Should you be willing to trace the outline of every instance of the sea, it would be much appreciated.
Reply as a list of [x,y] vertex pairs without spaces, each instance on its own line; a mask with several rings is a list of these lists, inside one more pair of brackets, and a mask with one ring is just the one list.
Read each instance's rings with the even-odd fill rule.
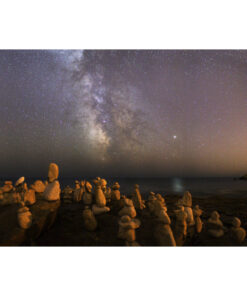
[[[107,186],[111,186],[116,181],[120,184],[120,188],[121,194],[129,195],[133,192],[135,184],[139,184],[140,191],[144,198],[147,197],[150,191],[164,195],[174,194],[179,195],[183,194],[183,192],[187,190],[191,192],[192,196],[201,197],[219,196],[232,197],[236,196],[239,197],[247,197],[247,181],[234,179],[235,178],[107,178]],[[61,189],[68,185],[73,188],[75,183],[76,178],[59,178]],[[28,185],[32,184],[32,183],[39,178],[25,178]],[[0,180],[0,186],[3,186],[4,180],[11,180],[15,182],[17,178],[10,178],[6,179],[2,178]],[[92,183],[93,178],[87,178],[87,180]],[[79,181],[85,178],[77,178]]]

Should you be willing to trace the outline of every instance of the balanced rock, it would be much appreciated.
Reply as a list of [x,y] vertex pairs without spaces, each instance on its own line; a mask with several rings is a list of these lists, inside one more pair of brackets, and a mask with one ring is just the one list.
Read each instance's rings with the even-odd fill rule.
[[73,200],[76,202],[80,202],[82,197],[81,194],[82,193],[79,181],[75,181],[75,187],[73,196]]
[[110,210],[110,208],[105,206],[104,207],[100,207],[96,204],[93,204],[92,209],[94,215],[98,215],[109,212]]
[[44,194],[44,199],[50,201],[55,201],[60,199],[60,193],[61,191],[59,182],[56,180],[51,183],[48,183],[48,184],[45,189]]
[[140,193],[139,186],[140,185],[136,184],[135,187],[133,195],[133,199],[132,197],[134,204],[135,208],[139,210],[143,210],[145,207],[145,206]]
[[126,216],[126,215],[132,218],[135,218],[136,216],[136,211],[132,200],[125,198],[123,199],[124,203],[124,207],[119,211],[118,215],[121,216]]
[[17,214],[17,218],[19,226],[23,229],[27,229],[31,227],[32,223],[32,214],[29,209],[29,208],[24,206],[24,203],[22,203],[22,207],[18,209]]
[[48,177],[49,183],[51,183],[57,179],[58,179],[59,173],[59,169],[57,165],[58,164],[52,163],[50,163],[48,173]]
[[58,180],[57,180],[59,172],[59,168],[58,167],[55,163],[51,163],[49,166],[48,175],[48,179],[49,181],[45,189],[44,194],[44,199],[45,199],[49,201],[55,201],[60,199],[60,191],[61,193],[60,184]]
[[82,200],[85,205],[91,205],[93,201],[93,195],[91,191],[92,191],[92,185],[87,181],[85,184],[85,190],[82,197]]
[[155,203],[157,199],[154,192],[150,192],[148,197],[147,206],[150,212],[153,213],[155,209]]
[[15,186],[16,187],[23,183],[24,183],[25,179],[24,175],[23,177],[21,177],[16,181]]
[[193,212],[195,223],[196,232],[199,233],[201,233],[203,225],[203,223],[200,217],[202,215],[202,211],[199,207],[199,205],[196,205],[193,210]]
[[107,188],[103,190],[102,188],[102,190],[105,196],[107,201],[109,202],[111,199],[111,189],[112,188],[108,187]]
[[101,184],[97,184],[99,185],[96,185],[95,192],[95,201],[98,207],[104,207],[106,204],[106,199],[104,194],[101,188]]
[[179,206],[179,209],[175,211],[176,218],[175,225],[174,234],[177,246],[182,246],[186,238],[187,232],[187,214],[185,211],[183,206]]
[[231,229],[231,235],[234,242],[235,243],[238,245],[241,245],[243,241],[244,241],[246,236],[246,232],[244,228],[240,227],[241,226],[241,222],[239,218],[235,217],[234,216],[232,223],[233,227]]
[[220,216],[218,212],[217,211],[213,211],[215,212],[212,212],[211,217],[208,219],[207,224],[207,231],[210,236],[216,238],[222,237],[224,234],[224,227],[222,221],[220,220]]
[[165,207],[164,206],[157,216],[157,220],[158,224],[155,229],[154,234],[154,236],[159,246],[176,246],[176,242],[174,238],[174,236],[172,230],[170,226],[171,222],[170,218],[167,213],[167,208]]
[[164,206],[166,205],[165,200],[162,196],[161,194],[157,193],[156,195],[156,199],[161,202]]
[[67,185],[62,192],[63,199],[65,202],[69,201],[67,202],[71,202],[73,194],[73,189],[69,186]]
[[45,187],[46,187],[44,183],[40,180],[36,180],[30,187],[32,189],[36,192],[39,193],[43,193],[45,191]]
[[195,224],[194,220],[193,211],[191,207],[192,207],[192,196],[190,192],[188,191],[186,191],[183,196],[182,199],[182,205],[184,206],[184,210],[187,214],[187,225],[190,226],[194,225]]
[[13,191],[14,188],[12,184],[12,181],[5,181],[4,186],[1,188],[4,193],[7,193]]
[[121,197],[120,193],[119,188],[120,190],[120,186],[118,182],[115,182],[113,186],[112,185],[111,198],[113,200],[120,200],[120,195]]
[[126,216],[122,216],[119,221],[119,227],[118,238],[125,240],[126,244],[127,245],[131,246],[132,245],[137,245],[134,243],[136,240],[136,238],[135,229],[139,228],[141,223],[138,219],[131,219],[129,216],[125,215]]
[[101,179],[101,187],[103,191],[105,191],[107,186],[107,181],[105,179]]
[[98,224],[96,219],[91,209],[87,208],[85,209],[84,209],[82,214],[83,216],[83,220],[85,229],[89,231],[95,231],[97,227]]
[[30,189],[26,191],[25,192],[24,197],[24,201],[25,205],[32,205],[36,202],[36,198],[34,189]]

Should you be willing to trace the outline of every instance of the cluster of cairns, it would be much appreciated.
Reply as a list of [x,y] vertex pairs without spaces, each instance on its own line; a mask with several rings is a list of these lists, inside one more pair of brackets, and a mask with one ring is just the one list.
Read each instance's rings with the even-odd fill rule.
[[[227,230],[223,225],[217,212],[213,212],[206,223],[202,223],[201,216],[203,212],[198,205],[192,208],[192,196],[190,192],[186,191],[181,199],[178,200],[174,214],[173,226],[167,211],[165,199],[162,195],[158,193],[150,192],[147,200],[143,200],[138,184],[135,185],[133,192],[128,198],[120,193],[120,186],[117,181],[110,187],[107,186],[107,181],[98,177],[93,181],[93,185],[87,181],[75,181],[75,189],[68,186],[63,190],[62,195],[63,200],[68,203],[75,202],[83,202],[84,208],[82,215],[85,229],[89,231],[96,231],[98,225],[97,216],[109,212],[117,206],[119,219],[118,224],[118,238],[122,240],[126,246],[137,246],[141,245],[136,241],[136,229],[141,227],[142,214],[144,210],[149,212],[150,216],[153,221],[155,226],[153,232],[156,243],[161,246],[181,246],[185,244],[186,239],[191,239],[194,235],[198,235],[202,232],[203,228],[209,237],[214,238],[218,238],[223,236]],[[244,241],[246,234],[245,230],[240,227],[241,222],[237,217],[232,220],[231,236],[234,244],[240,244]]]
[[54,163],[50,163],[48,171],[48,177],[46,181],[37,180],[28,188],[27,184],[25,181],[25,177],[20,177],[13,186],[12,181],[5,181],[3,187],[0,187],[0,205],[5,205],[18,204],[17,216],[17,220],[19,227],[23,229],[27,229],[31,227],[33,218],[29,207],[35,204],[38,199],[42,199],[48,201],[55,201],[60,200],[60,185],[58,180],[59,172],[59,167]]
[[[58,182],[59,168],[55,163],[50,163],[48,171],[48,177],[46,181],[37,180],[28,188],[24,177],[19,178],[14,185],[9,181],[5,181],[4,186],[0,188],[0,205],[17,203],[19,207],[17,211],[17,219],[19,227],[26,229],[30,228],[32,224],[32,214],[29,207],[35,203],[37,198],[52,202],[60,200],[60,193],[63,203],[81,203],[83,206],[82,217],[84,228],[88,231],[96,231],[99,225],[99,220],[98,216],[116,211],[118,216],[118,230],[117,237],[127,246],[138,246],[140,245],[136,239],[136,229],[141,228],[143,215],[144,212],[148,213],[153,222],[154,227],[153,232],[154,238],[158,246],[180,246],[184,245],[186,240],[198,235],[203,231],[212,239],[217,239],[223,237],[228,230],[223,224],[217,211],[212,212],[210,217],[204,224],[201,219],[202,211],[198,205],[192,208],[192,197],[190,192],[186,191],[183,196],[176,204],[176,208],[171,219],[168,214],[165,198],[159,193],[150,192],[147,200],[143,200],[138,184],[135,185],[133,192],[128,198],[120,193],[120,186],[117,181],[109,188],[106,180],[98,177],[93,180],[93,186],[88,180],[76,181],[74,189],[67,185],[61,193],[59,180]],[[245,240],[246,232],[241,226],[241,221],[237,217],[233,217],[232,225],[230,232],[233,243],[239,245]]]

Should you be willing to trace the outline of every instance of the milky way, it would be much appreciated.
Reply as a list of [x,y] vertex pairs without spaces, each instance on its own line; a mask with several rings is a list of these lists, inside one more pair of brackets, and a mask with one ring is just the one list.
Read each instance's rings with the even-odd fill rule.
[[21,51],[0,51],[0,99],[1,105],[0,128],[0,175],[5,176],[27,175],[38,176],[45,174],[50,161],[58,162],[63,176],[91,175],[122,176],[233,176],[247,172],[247,51],[91,51],[87,50]]

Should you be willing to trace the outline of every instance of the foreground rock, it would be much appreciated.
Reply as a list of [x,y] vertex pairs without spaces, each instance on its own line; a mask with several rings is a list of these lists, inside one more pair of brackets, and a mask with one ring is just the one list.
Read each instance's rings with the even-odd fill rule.
[[170,218],[167,213],[167,208],[165,207],[163,207],[162,211],[161,209],[157,217],[157,224],[154,231],[154,235],[158,245],[161,246],[176,246],[176,242],[174,238],[174,236],[172,230],[170,226],[171,222]]
[[241,245],[243,242],[246,236],[246,230],[239,226],[241,226],[241,222],[239,218],[234,217],[232,223],[231,234],[233,241],[233,243],[237,245]]
[[29,210],[25,209],[20,211],[19,212],[20,206],[19,204],[14,204],[2,207],[0,213],[0,246],[18,246],[26,244],[29,245],[39,237],[42,233],[50,228],[53,224],[56,218],[57,211],[60,205],[60,201],[52,202],[53,203],[43,200],[39,200],[33,205],[29,207]]
[[127,247],[128,246],[137,246],[140,245],[136,242],[136,238],[135,229],[139,228],[141,223],[138,219],[131,219],[129,216],[125,215],[126,216],[122,216],[119,221],[119,229],[118,236],[119,238],[124,240]]
[[60,191],[61,193],[60,185],[59,181],[57,179],[59,174],[59,170],[58,166],[54,163],[52,163],[49,165],[48,176],[48,183],[44,191],[44,198],[49,201],[53,201],[60,200]]

